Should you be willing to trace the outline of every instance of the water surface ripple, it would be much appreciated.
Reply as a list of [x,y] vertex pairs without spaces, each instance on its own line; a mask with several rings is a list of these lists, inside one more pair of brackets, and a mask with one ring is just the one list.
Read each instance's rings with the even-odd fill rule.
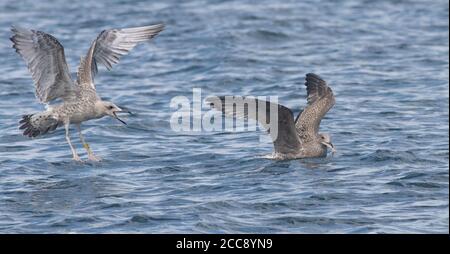
[[[220,1],[166,1],[162,3],[142,1],[75,1],[67,5],[62,1],[0,1],[0,171],[0,233],[112,233],[448,233],[449,221],[449,30],[449,1]],[[71,161],[71,155],[61,129],[52,135],[31,140],[21,135],[17,127],[21,115],[43,110],[34,98],[32,81],[24,63],[11,47],[9,27],[14,24],[42,30],[55,35],[66,48],[65,53],[74,75],[81,55],[86,52],[91,42],[102,29],[152,24],[159,21],[166,22],[166,30],[151,43],[138,46],[110,72],[102,68],[96,79],[98,94],[134,111],[135,115],[127,117],[129,128],[107,118],[83,124],[85,135],[91,146],[105,160],[99,164],[88,163],[81,165]],[[318,73],[328,81],[336,94],[336,105],[322,122],[322,131],[331,133],[338,152],[334,157],[309,160],[275,161],[262,158],[273,150],[270,142],[260,142],[260,132],[220,133],[203,133],[199,135],[180,135],[169,128],[169,119],[174,110],[168,106],[172,97],[180,95],[192,98],[192,87],[201,88],[204,96],[229,94],[263,96],[278,95],[280,102],[298,112],[305,104],[304,75],[309,72]],[[85,159],[85,155],[75,134],[72,139]]]

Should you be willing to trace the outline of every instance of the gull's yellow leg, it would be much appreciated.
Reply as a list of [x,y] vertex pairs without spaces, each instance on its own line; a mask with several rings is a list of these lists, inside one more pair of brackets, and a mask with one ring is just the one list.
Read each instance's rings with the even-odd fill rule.
[[101,161],[101,158],[97,156],[95,156],[90,148],[89,144],[86,142],[82,134],[81,129],[81,124],[78,124],[77,127],[79,134],[79,136],[84,148],[85,148],[88,154],[88,159],[92,161]]

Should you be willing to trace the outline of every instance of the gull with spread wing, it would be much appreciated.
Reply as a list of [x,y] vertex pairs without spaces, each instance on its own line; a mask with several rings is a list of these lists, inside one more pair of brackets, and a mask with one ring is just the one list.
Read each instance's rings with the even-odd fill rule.
[[[328,147],[334,152],[335,151],[330,135],[326,133],[319,133],[320,122],[325,115],[335,104],[335,98],[331,89],[322,78],[315,74],[310,73],[306,75],[305,85],[307,89],[307,106],[298,115],[295,120],[292,110],[282,105],[258,100],[253,98],[247,100],[256,100],[256,103],[248,103],[242,107],[236,107],[231,103],[226,102],[228,96],[214,97],[207,98],[207,102],[214,108],[221,111],[226,116],[257,120],[271,134],[271,129],[275,126],[278,128],[276,134],[271,136],[274,146],[275,152],[273,158],[278,159],[292,159],[318,157],[326,156]],[[258,114],[258,105],[264,105],[265,114]],[[271,119],[270,109],[277,110],[277,114],[273,114],[279,119]],[[247,105],[254,105],[257,107],[252,109]],[[265,116],[265,120],[258,116]]]
[[[59,126],[64,126],[66,139],[70,147],[74,160],[82,161],[71,142],[69,134],[70,123],[76,126],[82,143],[88,154],[88,160],[99,161],[99,157],[95,156],[86,142],[81,132],[81,123],[88,120],[101,118],[105,116],[110,116],[125,124],[117,115],[117,113],[128,112],[111,102],[102,100],[98,95],[94,83],[94,77],[97,72],[97,64],[100,63],[110,70],[114,64],[118,63],[121,56],[125,55],[139,43],[150,40],[165,28],[163,24],[154,25],[131,28],[103,30],[91,44],[86,56],[82,57],[79,65],[76,80],[72,80],[66,60],[63,47],[55,37],[44,32],[17,27],[12,27],[13,35],[11,39],[13,46],[25,61],[34,81],[36,96],[39,102],[47,105],[46,111],[25,115],[20,122],[20,128],[25,136],[35,137],[54,130]],[[53,102],[57,99],[63,100],[58,104]]]

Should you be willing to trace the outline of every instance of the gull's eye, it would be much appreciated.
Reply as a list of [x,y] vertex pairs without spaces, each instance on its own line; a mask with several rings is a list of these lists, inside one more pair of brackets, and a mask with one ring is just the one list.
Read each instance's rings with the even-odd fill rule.
[[114,107],[112,106],[108,106],[108,109],[112,110]]

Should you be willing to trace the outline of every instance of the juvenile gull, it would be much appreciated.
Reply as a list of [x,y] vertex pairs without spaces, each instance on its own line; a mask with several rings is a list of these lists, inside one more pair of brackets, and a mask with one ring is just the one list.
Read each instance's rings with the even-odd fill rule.
[[[245,105],[243,105],[248,107],[235,107],[231,104],[226,104],[227,96],[213,97],[207,99],[211,106],[222,111],[224,115],[256,120],[270,132],[270,127],[273,123],[278,125],[278,132],[276,137],[272,137],[275,152],[273,157],[276,159],[294,159],[326,156],[328,147],[334,152],[335,151],[330,135],[325,133],[319,133],[319,126],[322,119],[329,110],[335,103],[335,98],[331,89],[322,78],[315,74],[310,73],[306,75],[307,101],[307,105],[305,109],[299,113],[295,121],[293,113],[290,109],[282,105],[265,102],[266,119],[258,119],[258,113],[251,111],[255,110],[258,111],[259,100],[252,98],[255,102],[256,108],[252,109]],[[278,109],[278,118],[276,124],[274,119],[270,119],[270,108]],[[220,110],[217,105],[222,105]],[[216,101],[217,97],[221,102]],[[240,110],[245,112],[236,112]]]
[[[100,63],[110,70],[114,64],[118,63],[121,56],[125,55],[139,43],[149,40],[154,37],[165,28],[163,24],[157,24],[148,26],[119,29],[103,30],[93,42],[85,56],[81,57],[76,80],[72,80],[65,58],[63,47],[56,38],[44,32],[17,27],[12,27],[13,35],[11,39],[13,46],[26,62],[34,80],[36,96],[39,102],[47,105],[46,111],[25,115],[20,122],[20,129],[24,130],[23,134],[32,138],[54,130],[59,126],[64,126],[66,135],[65,136],[73,155],[73,159],[77,161],[81,160],[71,142],[69,134],[69,125],[74,124],[77,128],[82,143],[88,154],[88,160],[99,161],[99,157],[95,156],[86,142],[81,132],[81,123],[88,120],[101,118],[105,116],[110,116],[125,124],[116,114],[120,112],[128,112],[108,101],[104,101],[97,95],[93,77],[97,74],[97,64]],[[56,99],[61,99],[62,103],[51,103]]]

